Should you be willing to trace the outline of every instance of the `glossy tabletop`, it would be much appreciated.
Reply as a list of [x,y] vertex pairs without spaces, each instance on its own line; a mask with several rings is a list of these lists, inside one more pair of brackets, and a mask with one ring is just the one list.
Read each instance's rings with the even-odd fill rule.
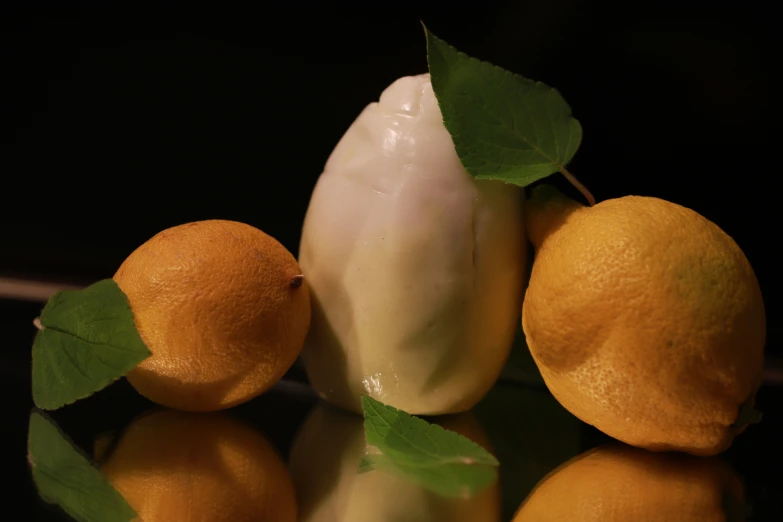
[[[654,453],[622,446],[565,411],[538,380],[522,354],[516,353],[500,381],[474,410],[454,417],[431,419],[463,432],[492,451],[501,463],[498,483],[469,499],[443,499],[399,478],[375,471],[359,476],[353,471],[363,452],[363,418],[321,403],[307,384],[303,370],[297,364],[273,390],[234,409],[212,414],[183,414],[162,409],[143,398],[123,379],[85,400],[46,414],[47,418],[103,472],[111,475],[111,458],[131,459],[147,472],[193,477],[212,474],[241,482],[230,489],[236,502],[257,500],[253,493],[272,482],[291,480],[301,521],[509,521],[523,501],[548,513],[589,512],[589,506],[605,506],[651,520],[783,520],[783,477],[780,473],[783,405],[783,389],[773,368],[756,399],[765,417],[737,438],[730,449],[713,459]],[[6,441],[3,471],[11,485],[8,497],[22,515],[16,519],[42,521],[73,520],[59,508],[42,500],[34,484],[27,459],[28,426],[33,408],[30,391],[30,362],[21,349],[0,351],[1,390],[7,406],[2,432]],[[31,321],[40,306],[36,302],[0,300],[1,321],[9,343],[30,344],[35,333]],[[256,471],[230,474],[232,458],[223,453],[217,462],[205,456],[213,451],[251,452],[259,440],[272,450]],[[171,497],[171,509],[186,520],[208,520],[203,499],[160,496],[159,504]],[[264,500],[269,517],[278,502],[287,502],[285,493]],[[173,457],[179,452],[191,452],[184,460]],[[546,486],[538,485],[547,476]]]

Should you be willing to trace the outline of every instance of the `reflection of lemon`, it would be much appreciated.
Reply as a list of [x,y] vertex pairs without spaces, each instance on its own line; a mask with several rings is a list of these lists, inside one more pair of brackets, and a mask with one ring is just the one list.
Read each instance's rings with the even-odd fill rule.
[[218,413],[200,414],[165,410],[140,418],[131,424],[101,466],[101,470],[145,522],[295,522],[297,509],[290,476],[283,462],[266,439],[251,428],[230,417]]
[[153,354],[128,374],[127,379],[142,395],[164,406],[189,411],[213,411],[230,407],[253,398],[275,384],[291,366],[301,351],[310,323],[309,293],[295,258],[283,245],[260,230],[244,223],[222,220],[206,220],[179,225],[160,232],[131,253],[113,277],[129,300],[140,335]]
[[762,296],[754,271],[739,246],[718,226],[692,210],[658,198],[630,196],[605,201],[588,208],[545,186],[538,187],[526,207],[526,223],[536,256],[522,311],[522,326],[531,352],[551,393],[576,416],[614,438],[650,450],[677,450],[699,455],[714,455],[726,449],[751,418],[741,406],[752,404],[763,370],[766,321]]
[[[378,471],[357,474],[358,465],[366,449],[362,416],[320,405],[308,417],[293,443],[290,465],[299,503],[300,522],[431,522],[436,521],[463,522],[500,522],[500,492],[498,482],[468,499],[451,499],[440,497],[406,480]],[[438,425],[464,435],[491,451],[488,441],[480,424],[470,412],[436,419]]]
[[666,521],[689,522],[719,522],[742,520],[744,493],[742,483],[730,467],[717,458],[699,458],[681,454],[648,452],[640,449],[612,444],[589,451],[567,462],[543,479],[522,505],[514,518],[514,522],[658,522]]

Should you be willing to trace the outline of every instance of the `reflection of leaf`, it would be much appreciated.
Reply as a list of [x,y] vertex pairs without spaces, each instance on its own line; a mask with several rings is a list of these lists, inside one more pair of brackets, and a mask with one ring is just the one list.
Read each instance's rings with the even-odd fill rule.
[[136,328],[127,298],[113,280],[107,278],[81,290],[61,291],[50,298],[40,317],[41,330],[37,333],[33,346],[33,398],[37,407],[47,410],[56,409],[97,392],[124,375],[150,355]]
[[504,520],[510,520],[520,504],[540,479],[563,462],[579,453],[581,445],[580,431],[582,423],[559,404],[546,388],[526,386],[510,383],[498,383],[472,411],[485,427],[497,457],[500,462],[500,482],[502,490]]
[[367,396],[362,396],[362,402],[365,419],[365,437],[370,450],[364,456],[359,468],[362,472],[374,469],[404,477],[440,495],[448,497],[469,497],[497,481],[497,459],[479,445],[465,437],[386,405]]
[[67,438],[54,423],[39,412],[33,411],[30,417],[28,441],[28,460],[32,469],[33,478],[42,499],[48,503],[57,504],[72,517],[81,522],[127,522],[133,520],[137,515],[124,499],[103,477],[91,461],[84,456]]

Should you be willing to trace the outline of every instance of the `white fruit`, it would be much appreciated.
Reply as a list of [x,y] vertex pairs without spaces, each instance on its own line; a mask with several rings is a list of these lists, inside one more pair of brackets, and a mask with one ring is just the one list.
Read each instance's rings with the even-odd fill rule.
[[[501,522],[500,483],[496,483],[466,499],[441,497],[408,480],[380,471],[357,473],[362,456],[367,450],[362,417],[358,415],[320,404],[313,409],[303,424],[293,443],[289,460],[289,468],[295,488],[300,522],[429,522],[438,521],[461,522]],[[447,429],[457,430],[479,442],[485,435],[475,418],[468,412],[448,419]]]
[[314,190],[304,222],[299,261],[312,292],[313,316],[303,356],[310,382],[323,398],[350,410],[361,411],[360,396],[364,394],[413,414],[440,414],[467,411],[483,397],[497,379],[508,356],[519,319],[527,258],[521,204],[521,188],[497,181],[475,180],[462,168],[431,87],[428,74],[398,79],[382,93],[379,102],[368,105],[347,131],[330,156]]

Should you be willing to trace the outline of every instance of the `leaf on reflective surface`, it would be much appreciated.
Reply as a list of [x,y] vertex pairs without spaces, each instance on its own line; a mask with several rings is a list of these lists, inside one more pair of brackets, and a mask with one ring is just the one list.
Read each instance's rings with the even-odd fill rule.
[[367,396],[362,396],[362,402],[365,420],[365,436],[370,450],[365,454],[359,467],[360,472],[376,470],[397,475],[445,497],[469,497],[491,485],[497,480],[498,461],[493,455],[477,444],[463,436],[384,404]]
[[138,516],[120,494],[114,489],[90,460],[82,454],[79,450],[55,424],[42,413],[33,410],[30,417],[28,440],[28,459],[39,495],[45,502],[58,505],[73,518],[80,522],[130,522]]
[[40,327],[33,344],[33,398],[36,406],[44,410],[52,410],[90,396],[124,375],[150,355],[136,328],[127,298],[113,280],[107,278],[81,290],[61,291],[50,298],[39,319]]

